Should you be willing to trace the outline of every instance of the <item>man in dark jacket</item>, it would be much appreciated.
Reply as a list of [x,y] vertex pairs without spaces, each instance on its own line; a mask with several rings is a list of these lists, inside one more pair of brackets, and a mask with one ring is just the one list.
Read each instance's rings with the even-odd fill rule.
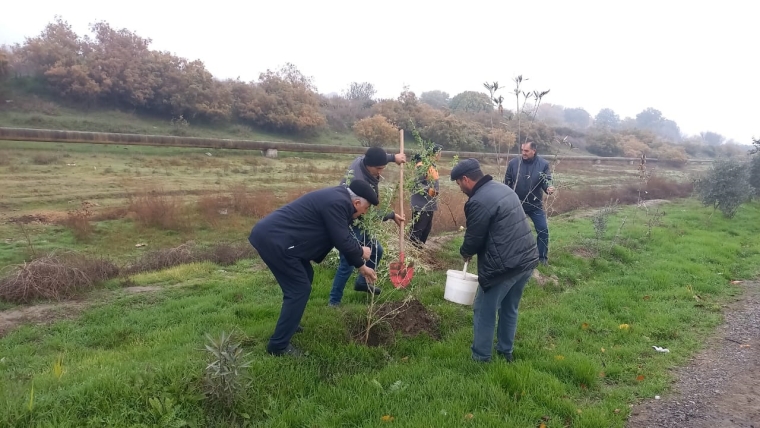
[[[384,149],[377,147],[371,147],[363,155],[356,158],[339,184],[344,185],[358,181],[366,182],[372,187],[379,199],[379,182],[382,177],[381,174],[389,162],[394,162],[400,165],[406,162],[405,153],[391,154],[386,153]],[[354,269],[345,256],[341,252],[339,265],[333,283],[328,304],[334,307],[339,305],[342,299],[344,288]],[[352,230],[357,240],[364,246],[371,247],[372,253],[366,264],[374,270],[379,264],[383,254],[383,248],[374,236],[369,236],[357,225],[353,225]],[[354,287],[355,291],[380,294],[381,289],[368,283],[362,275],[355,280]],[[394,220],[399,227],[405,219],[402,214],[397,214],[393,210],[383,214],[383,221]]]
[[472,358],[477,361],[487,362],[491,360],[494,333],[498,311],[497,352],[508,361],[512,361],[513,343],[517,325],[518,307],[524,288],[538,263],[538,252],[527,219],[515,192],[505,185],[494,181],[490,175],[483,175],[477,160],[467,159],[458,163],[451,171],[451,178],[469,198],[465,205],[466,231],[460,253],[467,262],[476,253],[479,285],[474,302],[474,338],[472,348]]
[[249,241],[272,272],[283,292],[283,302],[280,314],[274,333],[269,340],[267,352],[274,355],[302,355],[301,351],[290,344],[290,339],[299,329],[299,325],[309,298],[313,277],[312,261],[320,263],[335,246],[352,266],[357,268],[370,283],[376,280],[376,272],[363,261],[370,258],[370,248],[361,246],[351,233],[349,226],[353,220],[367,211],[370,204],[377,205],[379,201],[373,188],[367,182],[357,181],[348,186],[339,186],[313,191],[278,209],[259,221],[253,228],[249,237]]
[[548,264],[548,255],[549,233],[547,220],[542,201],[544,192],[550,195],[556,190],[551,184],[552,177],[549,163],[536,154],[536,146],[534,142],[527,142],[521,146],[521,157],[514,158],[509,162],[505,176],[504,183],[514,190],[522,203],[523,210],[532,221],[537,233],[537,245],[539,256],[539,261],[543,264]]

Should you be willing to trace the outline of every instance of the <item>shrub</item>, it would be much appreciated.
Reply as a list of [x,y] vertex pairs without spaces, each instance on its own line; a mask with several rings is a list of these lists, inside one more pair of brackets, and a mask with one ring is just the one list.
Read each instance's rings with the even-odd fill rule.
[[76,240],[81,242],[88,240],[93,232],[93,228],[90,222],[93,214],[91,209],[93,205],[87,201],[83,201],[80,208],[68,212],[64,223],[72,232]]
[[246,361],[248,355],[243,353],[242,344],[223,331],[218,339],[214,338],[207,334],[207,343],[205,347],[211,358],[205,369],[204,384],[204,395],[210,402],[209,404],[215,407],[220,406],[225,409],[231,409],[235,403],[246,391],[250,383],[244,383],[244,370],[250,367],[251,361]]
[[54,299],[59,300],[68,298],[80,291],[91,288],[102,281],[115,277],[119,274],[119,268],[109,260],[102,258],[90,258],[77,253],[67,253],[60,255],[52,254],[38,258],[30,262],[12,267],[10,274],[0,279],[0,299],[12,303],[26,303],[39,299]]
[[586,150],[598,156],[609,157],[622,156],[624,153],[623,149],[620,144],[618,135],[610,132],[600,132],[588,135],[587,140]]
[[755,195],[760,196],[760,154],[756,154],[751,158],[750,165],[750,176],[749,180],[750,184],[754,189]]
[[696,189],[702,203],[706,206],[712,206],[714,210],[718,209],[728,218],[732,218],[741,204],[747,201],[752,189],[750,182],[750,169],[748,163],[734,160],[717,160],[707,174],[696,182]]
[[48,165],[56,162],[59,160],[59,156],[57,154],[45,153],[35,154],[32,158],[32,163],[36,165]]
[[157,227],[172,230],[179,230],[182,226],[181,220],[182,208],[182,200],[178,197],[169,195],[156,191],[151,191],[140,195],[134,196],[130,196],[129,205],[129,211],[134,213],[136,221],[143,226],[150,227]]

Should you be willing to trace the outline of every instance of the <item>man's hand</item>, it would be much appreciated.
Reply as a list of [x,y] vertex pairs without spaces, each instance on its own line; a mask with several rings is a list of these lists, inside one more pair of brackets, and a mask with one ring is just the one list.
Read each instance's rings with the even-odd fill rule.
[[406,157],[405,153],[399,153],[394,155],[394,161],[397,165],[401,165],[402,163],[406,163]]
[[547,190],[548,195],[552,195],[554,193],[555,189],[555,187],[553,186],[549,186]]
[[365,260],[369,260],[371,256],[371,248],[369,247],[364,246],[363,248],[362,246],[363,253],[362,258]]
[[463,258],[464,262],[469,263],[471,261],[472,257],[473,256],[463,256]]
[[397,213],[394,213],[394,217],[393,219],[396,224],[400,227],[401,227],[403,222],[405,222],[405,217]]
[[358,270],[361,275],[363,275],[369,284],[373,284],[376,282],[377,278],[376,274],[374,270],[365,265],[362,265]]

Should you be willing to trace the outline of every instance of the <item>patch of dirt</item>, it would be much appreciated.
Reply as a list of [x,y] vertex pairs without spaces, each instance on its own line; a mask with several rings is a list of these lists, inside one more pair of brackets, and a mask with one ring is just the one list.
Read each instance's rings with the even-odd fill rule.
[[52,304],[40,304],[4,311],[0,311],[0,337],[4,336],[11,331],[26,323],[47,325],[57,321],[74,318],[86,308],[89,304],[84,301],[69,301],[65,302]]
[[[393,343],[396,332],[406,337],[415,337],[420,334],[425,334],[438,341],[441,337],[438,316],[427,310],[423,304],[414,298],[403,301],[383,303],[376,308],[376,317],[383,320],[370,329],[366,345],[375,347]],[[353,338],[363,343],[365,338],[366,328],[365,319],[359,319],[354,330]]]
[[534,269],[532,276],[537,282],[539,286],[543,286],[550,283],[556,286],[559,285],[559,280],[556,275],[546,276],[541,274],[538,269]]
[[688,427],[692,428],[727,427],[760,428],[760,282],[753,281],[741,284],[745,292],[741,298],[725,309],[725,323],[718,330],[717,334],[708,340],[706,348],[701,352],[686,366],[675,371],[676,381],[671,394],[662,396],[661,400],[647,400],[633,407],[627,428]]
[[418,256],[420,261],[426,269],[444,271],[451,268],[448,262],[439,255],[444,251],[444,249],[446,244],[456,237],[461,235],[461,232],[449,232],[429,237],[422,249],[418,251]]
[[130,294],[135,294],[147,292],[151,292],[158,291],[162,289],[162,287],[156,286],[132,286],[130,287],[125,287],[123,290]]
[[[35,324],[46,325],[62,320],[75,318],[88,307],[98,299],[87,298],[87,300],[66,301],[62,302],[37,304],[15,308],[10,310],[0,311],[0,338],[24,324]],[[153,286],[128,286],[121,289],[130,294],[160,291],[163,287]]]
[[42,224],[49,222],[48,218],[40,214],[29,214],[21,216],[9,218],[8,223],[23,224],[37,223]]
[[571,250],[571,254],[578,257],[585,258],[592,258],[596,256],[596,252],[593,250],[589,248],[585,247],[578,247]]
[[[592,208],[575,210],[566,216],[560,215],[567,219],[579,219],[591,217],[604,207],[595,207],[597,208]],[[637,204],[621,204],[618,206],[625,206],[629,205],[634,206],[645,209],[656,208],[671,201],[663,199],[652,199],[643,201]]]

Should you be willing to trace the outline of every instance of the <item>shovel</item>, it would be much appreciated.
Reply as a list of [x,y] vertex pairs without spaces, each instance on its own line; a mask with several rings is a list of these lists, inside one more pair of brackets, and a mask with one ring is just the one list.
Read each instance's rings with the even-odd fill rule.
[[[390,279],[395,288],[404,288],[408,286],[412,279],[414,274],[414,270],[413,263],[407,266],[405,263],[404,242],[405,244],[403,221],[399,229],[399,244],[400,252],[399,261],[390,263]],[[399,198],[399,212],[403,215],[404,212],[403,207],[404,195],[403,188],[404,184],[403,175],[404,170],[402,165],[400,169]],[[400,132],[400,152],[404,153],[404,138],[403,129]]]

